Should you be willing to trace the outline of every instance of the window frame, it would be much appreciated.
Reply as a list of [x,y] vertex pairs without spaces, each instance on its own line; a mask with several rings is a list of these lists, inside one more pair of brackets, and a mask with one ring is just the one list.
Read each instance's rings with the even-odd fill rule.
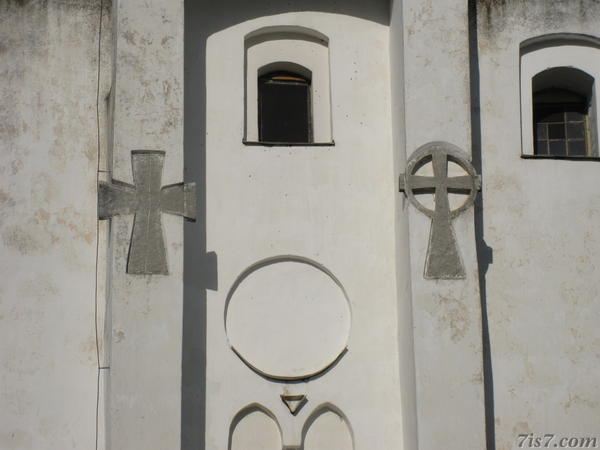
[[[249,146],[307,146],[334,146],[332,123],[330,82],[329,41],[327,37],[318,31],[298,26],[270,26],[251,32],[245,36],[245,72],[244,76],[245,86],[245,112],[243,144]],[[311,142],[303,143],[271,142],[259,140],[258,101],[258,78],[272,71],[284,71],[296,73],[311,80]]]
[[[558,33],[531,38],[520,44],[520,80],[521,144],[521,157],[527,159],[558,159],[581,160],[600,160],[598,141],[598,112],[600,108],[600,102],[596,91],[600,76],[600,39],[596,37],[578,34],[564,33]],[[568,68],[576,69],[590,76],[594,81],[590,97],[588,120],[589,151],[586,156],[550,155],[535,154],[534,131],[534,121],[533,78],[549,69]]]

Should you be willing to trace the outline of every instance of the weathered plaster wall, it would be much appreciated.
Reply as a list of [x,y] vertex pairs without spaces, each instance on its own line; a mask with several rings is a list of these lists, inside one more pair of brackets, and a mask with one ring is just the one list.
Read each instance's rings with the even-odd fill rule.
[[[111,313],[111,332],[107,403],[108,419],[107,439],[110,450],[131,449],[180,449],[181,369],[183,262],[183,218],[162,213],[162,228],[167,255],[169,275],[132,275],[125,273],[133,216],[119,216],[112,220],[109,257],[110,267],[109,303]],[[183,177],[183,1],[139,0],[120,0],[114,8],[115,64],[113,87],[114,106],[112,155],[108,155],[107,166],[113,178],[132,184],[131,151],[137,149],[162,150],[166,152],[162,176],[162,186],[181,182]]]
[[[418,437],[419,448],[423,450],[444,449],[480,449],[485,447],[484,405],[483,392],[481,314],[472,208],[452,221],[466,272],[465,280],[425,280],[423,274],[431,223],[430,219],[405,202],[409,217],[410,255],[410,267],[413,311]],[[404,42],[404,72],[406,151],[407,160],[418,147],[432,141],[446,141],[458,146],[470,155],[471,150],[468,18],[467,0],[403,0]]]
[[[0,447],[7,450],[54,449],[95,449],[96,403],[98,362],[95,332],[96,232],[96,184],[98,157],[97,103],[100,8],[101,1],[3,1],[0,5],[0,272]],[[105,0],[103,16],[109,15],[110,2]]]
[[479,1],[478,27],[480,63],[485,241],[493,250],[493,261],[486,276],[494,381],[495,431],[498,450],[517,448],[519,433],[533,433],[537,436],[552,433],[561,436],[598,436],[600,417],[600,383],[597,374],[600,355],[600,331],[597,320],[600,309],[598,285],[600,241],[597,236],[600,223],[600,196],[598,192],[599,162],[593,161],[521,160],[521,137],[519,79],[519,44],[526,39],[548,33],[569,32],[597,35],[600,28],[600,3],[596,1],[507,1],[500,2]]

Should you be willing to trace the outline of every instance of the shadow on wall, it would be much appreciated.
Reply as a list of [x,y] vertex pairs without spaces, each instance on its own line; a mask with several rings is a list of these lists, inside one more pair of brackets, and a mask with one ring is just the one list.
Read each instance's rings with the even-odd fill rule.
[[[217,290],[217,258],[215,253],[206,251],[206,149],[205,144],[206,126],[206,42],[209,36],[219,31],[242,22],[260,17],[292,12],[311,11],[344,14],[387,25],[389,24],[389,0],[343,0],[291,0],[287,1],[257,0],[251,2],[236,0],[214,2],[206,0],[185,0],[184,147],[184,178],[186,182],[196,182],[198,222],[184,224],[185,253],[184,258],[184,294],[183,317],[182,358],[181,450],[201,450],[205,448],[205,391],[204,378],[206,363],[206,290]],[[241,139],[244,130],[239,130]]]
[[[494,399],[491,347],[487,309],[487,293],[486,276],[489,266],[493,261],[493,249],[486,244],[484,237],[484,188],[475,200],[474,223],[476,246],[482,327],[482,357],[485,421],[486,450],[495,450],[495,422]],[[469,31],[469,64],[471,111],[471,137],[472,163],[477,173],[483,175],[481,120],[480,84],[478,41],[478,13],[477,2],[482,0],[469,0],[468,7]]]

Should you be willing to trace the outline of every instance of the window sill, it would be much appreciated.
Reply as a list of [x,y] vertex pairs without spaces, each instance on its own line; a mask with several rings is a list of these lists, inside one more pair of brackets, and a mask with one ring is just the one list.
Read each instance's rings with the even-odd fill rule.
[[600,156],[564,156],[546,155],[542,155],[522,154],[520,159],[535,159],[554,160],[558,160],[581,161],[600,161]]
[[252,146],[275,147],[325,147],[336,146],[334,141],[329,142],[307,143],[301,143],[279,142],[253,141],[242,140],[242,143],[247,146]]

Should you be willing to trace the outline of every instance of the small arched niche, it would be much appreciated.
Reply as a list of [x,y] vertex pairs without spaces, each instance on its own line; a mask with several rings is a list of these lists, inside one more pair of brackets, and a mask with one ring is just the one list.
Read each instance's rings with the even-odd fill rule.
[[[264,27],[245,36],[245,133],[244,140],[245,144],[280,145],[329,145],[333,143],[331,121],[330,78],[328,37],[314,30],[297,26]],[[270,118],[277,118],[279,123],[269,123]],[[279,129],[274,132],[266,132],[267,129]],[[306,128],[306,133],[298,132]]]
[[352,432],[346,417],[334,406],[327,404],[319,407],[311,414],[304,425],[302,437],[302,450],[353,450],[354,446]]
[[282,444],[281,431],[273,415],[268,410],[257,404],[252,404],[240,411],[234,418],[230,426],[228,450],[281,450]]

